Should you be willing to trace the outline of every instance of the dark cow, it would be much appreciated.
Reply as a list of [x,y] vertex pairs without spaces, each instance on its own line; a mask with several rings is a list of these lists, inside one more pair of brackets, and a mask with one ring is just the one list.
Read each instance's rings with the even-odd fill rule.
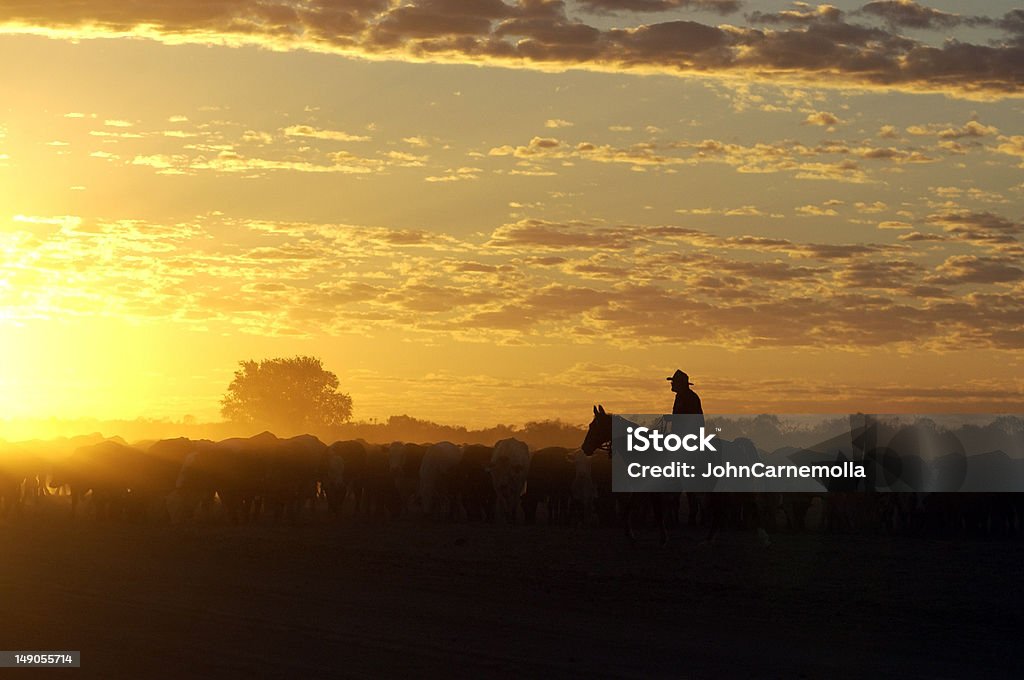
[[59,465],[55,480],[60,484],[66,484],[71,490],[72,515],[74,515],[83,497],[90,492],[96,516],[102,518],[130,516],[141,517],[155,512],[160,517],[166,517],[165,497],[174,490],[175,482],[180,465],[171,460],[147,453],[114,440],[108,440],[76,449],[73,454]]
[[463,445],[461,459],[455,466],[453,483],[455,495],[468,520],[494,522],[495,494],[489,470],[493,449],[487,445]]
[[461,458],[461,448],[451,442],[443,441],[430,446],[422,460],[417,497],[423,513],[434,518],[446,517],[453,520],[456,516],[455,477],[455,468]]
[[400,511],[404,513],[409,509],[418,491],[420,475],[420,469],[428,447],[424,445],[395,442],[388,447],[388,457],[389,471],[395,487]]
[[358,514],[366,482],[367,468],[367,445],[361,440],[336,441],[327,448],[325,454],[325,469],[323,475],[324,492],[327,498],[329,512],[338,518],[342,517],[345,501],[350,494],[354,499],[354,514]]
[[364,443],[366,454],[365,461],[360,474],[362,493],[357,502],[356,512],[370,518],[398,517],[402,510],[402,501],[391,473],[388,449],[384,446]]
[[24,494],[35,486],[36,472],[37,465],[34,457],[22,450],[11,445],[4,445],[0,450],[0,517],[9,517],[17,513],[21,510]]
[[145,456],[156,461],[160,461],[165,464],[154,469],[154,473],[160,476],[153,481],[162,489],[168,489],[168,493],[175,489],[181,470],[189,456],[201,446],[212,444],[209,440],[196,441],[183,437],[179,438],[160,440],[149,445],[145,450]]
[[267,486],[268,460],[280,440],[268,431],[250,438],[233,438],[214,443],[202,443],[187,458],[181,469],[177,484],[177,491],[186,509],[185,516],[191,516],[197,505],[207,505],[216,496],[220,501],[222,508],[232,523],[245,523],[259,516]]
[[561,447],[548,447],[534,452],[530,460],[525,494],[522,501],[526,524],[535,524],[538,504],[542,502],[546,505],[548,524],[569,523],[569,510],[572,499],[573,485],[577,470],[573,450]]
[[316,497],[318,483],[321,476],[322,464],[327,447],[313,435],[301,435],[279,441],[262,453],[266,456],[266,469],[265,488],[263,494],[265,506],[272,511],[276,520],[284,518],[293,523],[297,521],[301,510],[308,504],[312,505]]

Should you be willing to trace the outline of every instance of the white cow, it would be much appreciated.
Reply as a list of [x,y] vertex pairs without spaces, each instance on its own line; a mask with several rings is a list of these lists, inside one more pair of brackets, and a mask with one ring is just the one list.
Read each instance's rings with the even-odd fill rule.
[[399,473],[402,469],[405,462],[405,450],[406,446],[403,442],[395,441],[390,444],[388,448],[389,466],[389,470],[394,474]]
[[527,443],[510,438],[498,441],[495,445],[491,459],[490,471],[496,496],[496,517],[502,518],[515,525],[520,499],[524,493],[530,464],[530,452]]

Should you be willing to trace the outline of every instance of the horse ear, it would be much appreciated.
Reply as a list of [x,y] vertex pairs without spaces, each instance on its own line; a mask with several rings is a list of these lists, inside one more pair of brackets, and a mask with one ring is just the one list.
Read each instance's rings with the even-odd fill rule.
[[593,412],[595,416],[598,415],[598,409],[596,405],[594,405],[593,408]]
[[605,414],[605,411],[602,404],[601,406],[599,403],[598,407],[599,409],[599,413],[603,415]]

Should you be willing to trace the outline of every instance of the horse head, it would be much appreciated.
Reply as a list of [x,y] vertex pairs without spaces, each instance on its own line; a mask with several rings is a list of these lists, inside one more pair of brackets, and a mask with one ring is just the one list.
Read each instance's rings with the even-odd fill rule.
[[588,428],[587,433],[581,448],[585,455],[589,456],[593,455],[596,450],[603,447],[611,442],[612,438],[612,415],[605,412],[603,405],[597,405],[593,407],[594,417]]

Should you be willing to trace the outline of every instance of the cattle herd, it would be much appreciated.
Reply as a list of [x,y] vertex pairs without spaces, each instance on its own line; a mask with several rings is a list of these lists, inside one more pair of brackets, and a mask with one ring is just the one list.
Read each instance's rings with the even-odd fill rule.
[[116,437],[74,447],[12,446],[0,450],[0,517],[21,516],[43,506],[67,505],[70,517],[173,522],[221,521],[235,523],[267,521],[302,522],[353,515],[386,518],[417,516],[460,521],[535,522],[538,506],[543,505],[549,522],[596,522],[606,508],[611,490],[610,461],[592,459],[568,448],[550,447],[531,452],[526,443],[508,438],[491,446],[475,445],[395,443],[379,445],[356,439],[326,445],[311,434],[282,439],[267,432],[248,438],[232,438],[217,442],[179,438],[130,445]]
[[[249,438],[232,438],[217,442],[182,438],[128,444],[119,438],[79,440],[68,444],[0,444],[0,519],[14,520],[48,511],[54,517],[170,523],[332,522],[351,517],[386,519],[422,518],[440,521],[583,526],[621,526],[628,494],[613,494],[611,461],[605,452],[586,457],[580,449],[549,447],[531,451],[525,442],[507,438],[491,446],[445,442],[373,444],[360,440],[338,441],[328,446],[310,434],[283,439],[266,432]],[[1024,532],[1024,494],[938,494],[834,492],[826,494],[758,494],[720,493],[705,497],[676,495],[669,507],[669,526],[677,524],[801,531],[809,527],[841,532],[864,531],[1020,537]]]

